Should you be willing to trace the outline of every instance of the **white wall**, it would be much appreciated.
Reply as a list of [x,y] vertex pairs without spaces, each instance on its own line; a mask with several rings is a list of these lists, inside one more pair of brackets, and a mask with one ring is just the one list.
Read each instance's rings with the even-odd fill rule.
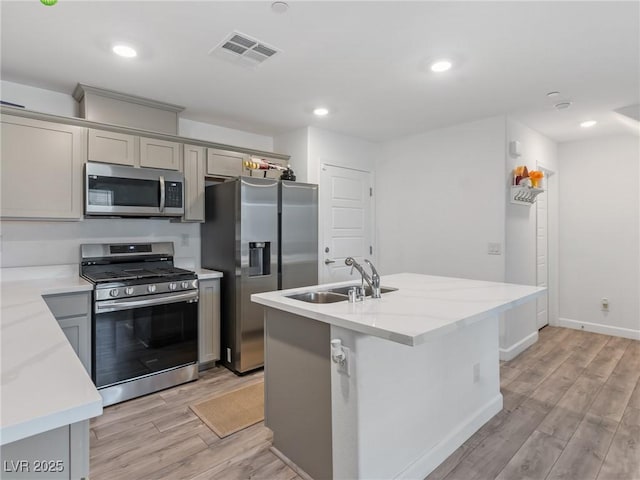
[[0,83],[0,97],[3,101],[7,101],[16,104],[23,105],[26,109],[44,113],[72,117],[78,117],[78,104],[70,94],[61,93],[2,80]]
[[[528,127],[512,119],[508,119],[507,123],[505,185],[507,186],[506,217],[505,282],[532,285],[537,285],[536,269],[537,245],[536,205],[519,205],[510,203],[508,198],[513,169],[518,165],[526,165],[529,170],[543,167],[557,173],[557,145],[551,140]],[[513,358],[519,353],[537,341],[536,302],[530,302],[505,313],[500,332],[501,358],[507,360]],[[549,322],[555,325],[557,317],[557,198],[556,179],[552,177],[543,181],[546,192],[549,211],[549,261]],[[515,158],[509,155],[508,143],[512,141],[519,141],[522,149],[520,157]]]
[[202,140],[265,151],[272,152],[274,144],[271,136],[260,135],[252,133],[187,119],[183,118],[179,118],[178,129],[178,135]]
[[200,231],[199,224],[188,224],[172,223],[168,220],[158,219],[106,219],[87,219],[77,222],[3,221],[1,237],[1,267],[17,267],[72,264],[79,265],[80,243],[146,242],[169,241],[174,242],[176,262],[187,267],[200,267]]
[[300,129],[281,134],[274,137],[274,150],[279,153],[290,155],[289,163],[296,176],[296,181],[308,183],[309,136],[309,129],[305,127]]
[[505,238],[505,117],[498,116],[429,132],[386,143],[382,147],[382,153],[376,167],[376,202],[378,225],[378,249],[381,271],[385,273],[409,272],[499,281],[503,281],[505,268],[504,256],[487,255],[488,242],[498,242],[504,246]]
[[[640,339],[640,271],[640,240],[639,229],[640,205],[639,188],[640,138],[632,135],[623,135],[559,144],[560,185],[559,213],[560,227],[559,238],[560,324],[564,326]],[[600,302],[603,297],[609,298],[609,312],[602,312]]]
[[372,172],[376,169],[375,160],[379,151],[379,144],[372,142],[314,127],[309,127],[308,182],[320,184],[320,169],[322,164],[326,163],[336,166]]

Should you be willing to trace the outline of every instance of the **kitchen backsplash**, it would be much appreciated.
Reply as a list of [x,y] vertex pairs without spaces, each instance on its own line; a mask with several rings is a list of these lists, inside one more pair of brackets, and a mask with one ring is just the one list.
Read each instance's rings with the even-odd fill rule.
[[170,241],[174,243],[176,264],[188,267],[198,267],[200,263],[200,224],[174,223],[164,219],[86,219],[79,222],[49,222],[3,221],[1,226],[0,241],[0,266],[5,267],[13,267],[74,264],[79,264],[79,245],[85,243],[147,242]]

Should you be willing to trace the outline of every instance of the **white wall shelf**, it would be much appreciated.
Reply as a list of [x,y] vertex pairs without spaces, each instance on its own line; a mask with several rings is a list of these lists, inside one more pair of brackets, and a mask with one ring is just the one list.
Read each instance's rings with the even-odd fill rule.
[[511,189],[510,201],[514,204],[525,205],[531,205],[535,202],[536,198],[539,194],[544,192],[544,189],[540,188],[534,188],[525,186],[521,186],[512,186]]

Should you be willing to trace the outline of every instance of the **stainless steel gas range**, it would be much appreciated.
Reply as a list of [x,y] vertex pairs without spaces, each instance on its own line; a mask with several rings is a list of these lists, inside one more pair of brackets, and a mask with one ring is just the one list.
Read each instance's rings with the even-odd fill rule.
[[94,284],[92,323],[92,378],[106,406],[176,385],[198,379],[198,281],[195,272],[173,267],[173,244],[169,242],[157,243],[105,244],[81,244],[81,275]]

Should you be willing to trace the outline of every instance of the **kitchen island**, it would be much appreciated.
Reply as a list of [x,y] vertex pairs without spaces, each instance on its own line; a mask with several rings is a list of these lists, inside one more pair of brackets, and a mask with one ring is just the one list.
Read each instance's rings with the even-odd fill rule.
[[499,377],[498,314],[545,294],[545,288],[414,274],[382,276],[382,286],[397,288],[378,299],[368,298],[364,302],[309,303],[287,297],[299,293],[327,290],[348,282],[251,295],[253,301],[265,306],[265,425],[274,431],[273,451],[314,479],[424,478],[479,428],[503,408]]

